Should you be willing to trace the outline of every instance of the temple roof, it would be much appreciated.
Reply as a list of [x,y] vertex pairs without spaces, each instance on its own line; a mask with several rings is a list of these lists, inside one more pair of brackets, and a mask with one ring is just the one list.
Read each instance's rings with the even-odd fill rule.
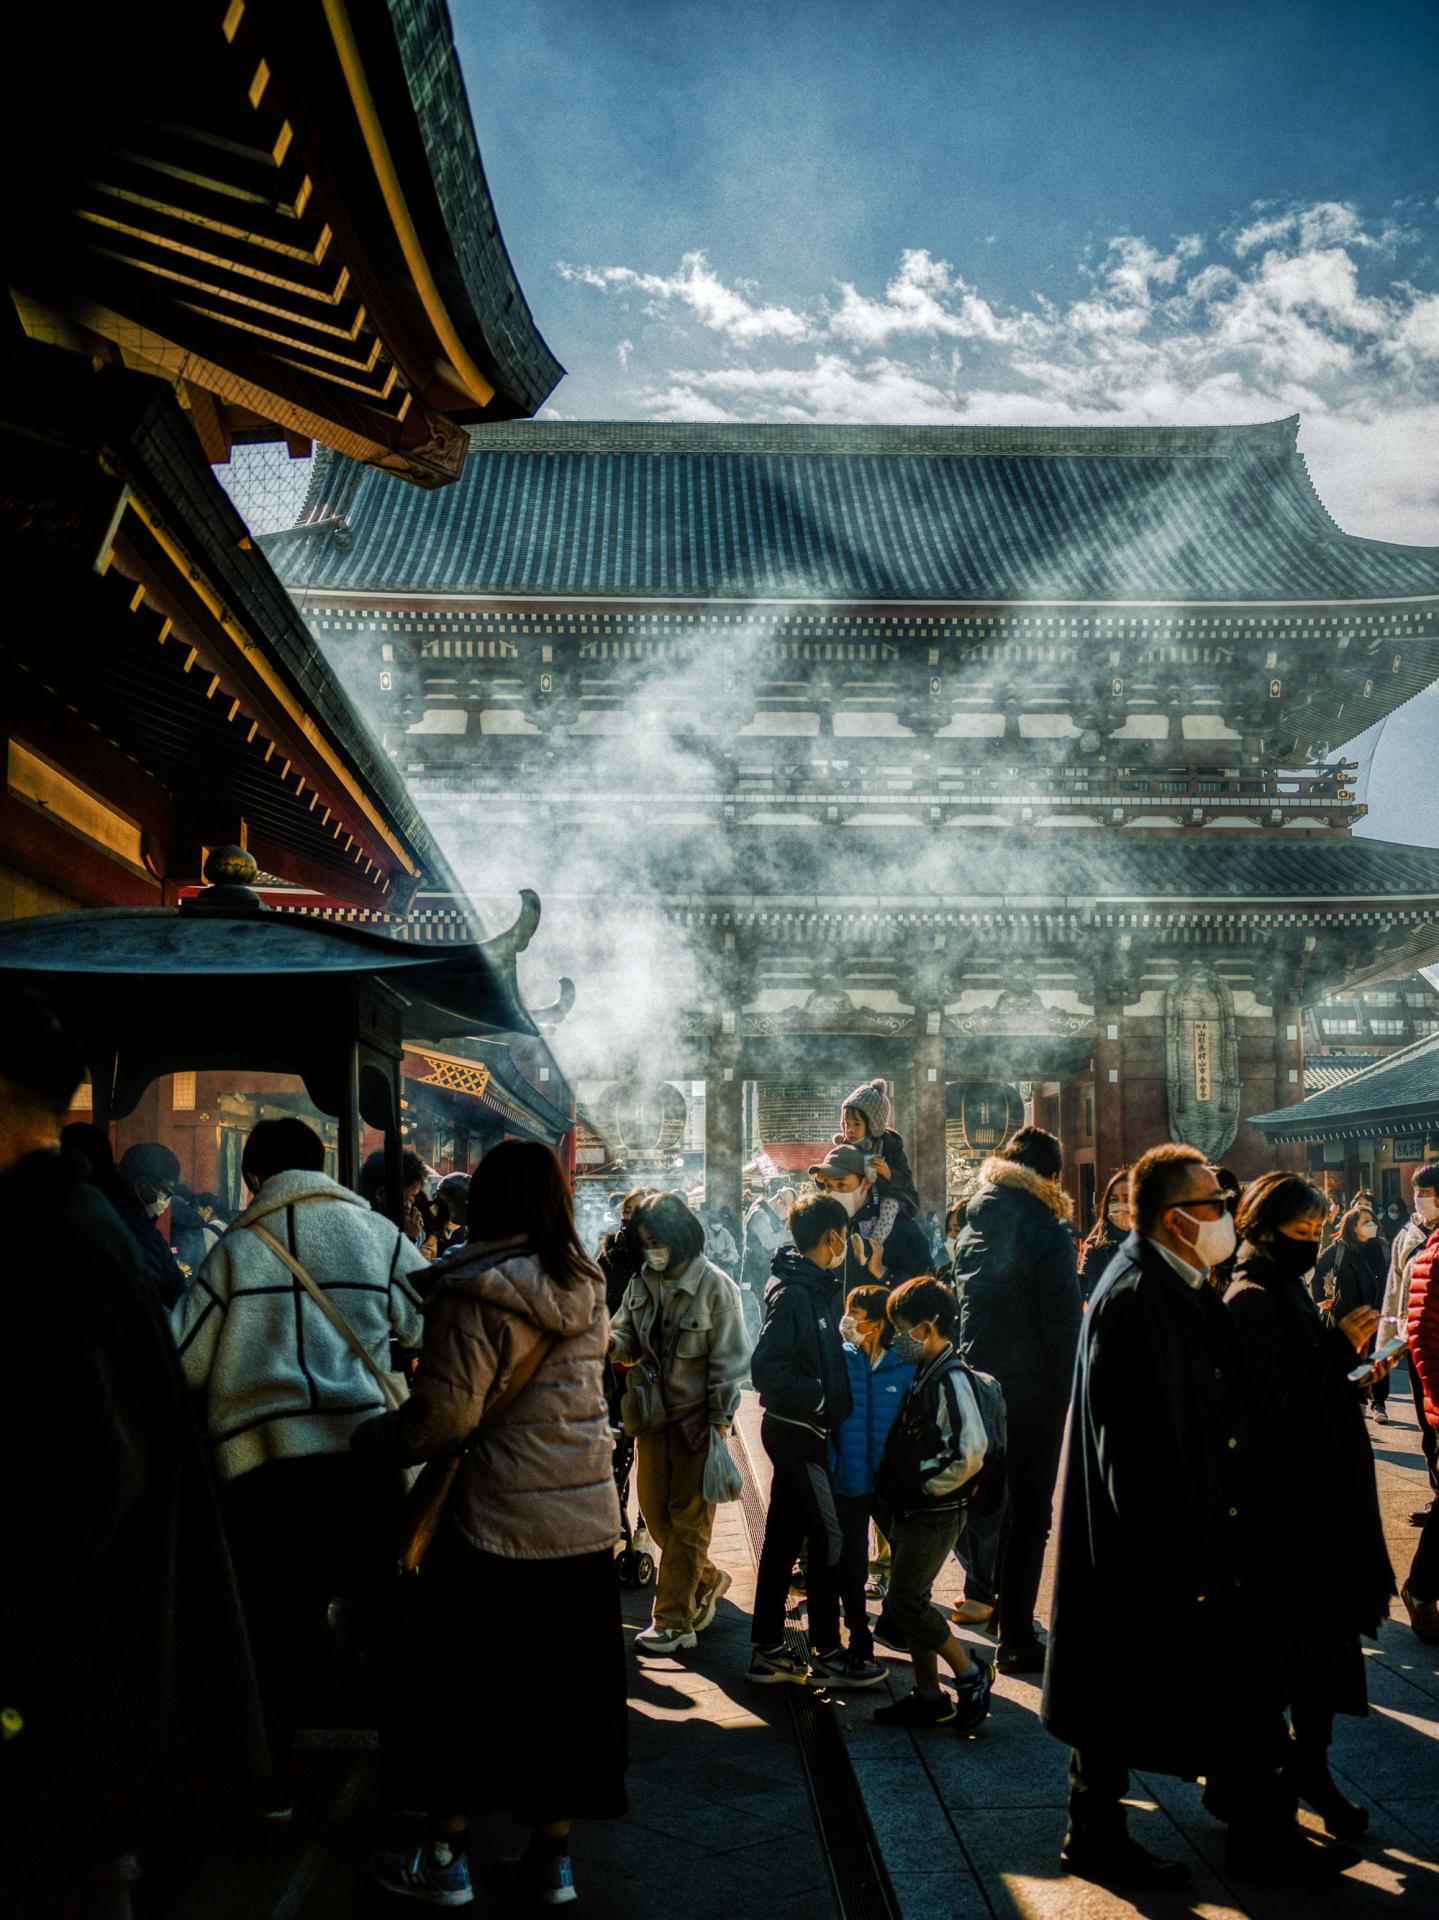
[[1405,1130],[1439,1130],[1439,1036],[1428,1036],[1376,1063],[1339,1085],[1316,1093],[1294,1107],[1254,1116],[1248,1121],[1273,1141],[1368,1137]]
[[266,540],[278,572],[293,588],[465,595],[870,601],[1326,602],[1439,595],[1439,549],[1402,546],[1345,535],[1320,503],[1298,450],[1298,417],[1260,425],[1204,428],[967,428],[510,422],[476,435],[458,483],[442,495],[423,498],[342,460],[327,460],[311,491],[311,523]]
[[811,829],[774,829],[757,838],[677,831],[626,845],[633,876],[685,906],[702,906],[710,896],[750,893],[756,910],[787,911],[792,900],[810,896],[818,910],[923,913],[933,906],[1082,908],[1087,906],[1173,904],[1198,914],[1243,903],[1275,914],[1311,903],[1359,913],[1370,902],[1433,917],[1439,904],[1439,851],[1360,837],[1257,836],[1236,832],[958,832],[901,841],[885,830]]

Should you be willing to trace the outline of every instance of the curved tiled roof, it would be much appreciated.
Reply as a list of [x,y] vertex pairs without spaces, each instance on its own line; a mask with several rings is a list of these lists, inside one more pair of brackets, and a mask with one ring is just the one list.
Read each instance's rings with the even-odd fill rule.
[[1405,910],[1433,917],[1439,897],[1439,850],[1363,837],[1147,832],[969,832],[911,842],[896,866],[895,840],[884,830],[831,828],[818,839],[811,828],[766,830],[761,838],[682,829],[635,841],[625,849],[626,875],[670,897],[695,898],[732,891],[761,903],[771,896],[816,896],[822,910],[839,874],[845,895],[864,900],[894,891],[896,870],[903,872],[907,912],[973,903],[995,908],[1041,905],[1066,910],[1171,906],[1200,913],[1251,904],[1260,910]]
[[330,462],[311,491],[318,522],[269,539],[272,560],[292,587],[490,595],[724,599],[1174,601],[1360,599],[1439,595],[1439,549],[1404,547],[1343,534],[1319,502],[1297,447],[1298,418],[1255,426],[1219,428],[873,428],[530,422],[478,429],[459,483],[442,494],[420,497],[344,462]]
[[1399,1128],[1431,1130],[1439,1123],[1439,1035],[1430,1035],[1351,1076],[1345,1083],[1319,1091],[1294,1107],[1252,1116],[1249,1122],[1274,1140],[1293,1140],[1371,1136]]

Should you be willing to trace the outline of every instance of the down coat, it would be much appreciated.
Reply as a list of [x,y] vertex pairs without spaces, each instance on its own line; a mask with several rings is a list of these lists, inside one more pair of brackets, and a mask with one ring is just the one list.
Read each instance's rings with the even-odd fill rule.
[[836,1492],[843,1497],[862,1498],[871,1495],[876,1470],[916,1367],[899,1359],[891,1347],[884,1349],[877,1363],[872,1366],[868,1354],[855,1343],[845,1341],[843,1350],[850,1380],[853,1410],[831,1437],[831,1455]]
[[1422,1251],[1414,1259],[1409,1269],[1410,1283],[1407,1329],[1411,1358],[1416,1368],[1423,1391],[1425,1419],[1431,1428],[1439,1428],[1439,1271],[1439,1227],[1430,1233]]
[[357,1430],[354,1450],[373,1461],[411,1464],[453,1452],[474,1434],[487,1402],[500,1393],[543,1335],[555,1337],[532,1380],[496,1420],[480,1429],[458,1473],[445,1518],[469,1545],[485,1553],[518,1560],[547,1560],[595,1553],[613,1547],[621,1527],[603,1382],[610,1327],[599,1278],[562,1288],[546,1273],[523,1240],[470,1244],[430,1269],[420,1362],[405,1406]]
[[979,1186],[966,1205],[964,1224],[957,1238],[952,1271],[961,1311],[956,1343],[969,1367],[992,1375],[1002,1386],[1010,1419],[1040,1412],[1062,1413],[1069,1403],[1082,1313],[1069,1197],[1054,1183],[1017,1163],[993,1156],[981,1165]]

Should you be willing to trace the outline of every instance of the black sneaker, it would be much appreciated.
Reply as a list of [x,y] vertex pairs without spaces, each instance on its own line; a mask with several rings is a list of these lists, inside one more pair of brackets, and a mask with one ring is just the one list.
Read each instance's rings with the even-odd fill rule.
[[974,1730],[988,1717],[991,1710],[991,1697],[995,1676],[994,1664],[987,1662],[975,1662],[972,1673],[957,1678],[958,1697],[956,1731],[962,1733]]
[[887,1678],[887,1670],[877,1662],[852,1651],[836,1648],[828,1652],[812,1655],[809,1667],[810,1682],[820,1686],[835,1686],[852,1690],[882,1686]]
[[951,1723],[956,1717],[957,1709],[954,1702],[947,1693],[942,1692],[937,1696],[927,1696],[915,1691],[897,1701],[876,1709],[872,1716],[874,1723],[884,1726],[907,1728],[931,1727]]
[[750,1680],[759,1684],[773,1684],[784,1683],[809,1685],[810,1671],[808,1663],[791,1652],[785,1645],[771,1648],[755,1647],[747,1675]]
[[1162,1859],[1124,1833],[1104,1840],[1070,1829],[1066,1836],[1060,1857],[1067,1871],[1079,1877],[1102,1885],[1135,1889],[1175,1886],[1189,1880],[1189,1868],[1184,1862]]

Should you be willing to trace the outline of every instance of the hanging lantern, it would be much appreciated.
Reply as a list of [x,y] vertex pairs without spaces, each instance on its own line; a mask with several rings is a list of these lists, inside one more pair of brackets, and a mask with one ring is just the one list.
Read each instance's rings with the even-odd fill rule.
[[1017,1088],[1008,1083],[965,1084],[961,1092],[959,1127],[960,1141],[964,1150],[979,1155],[996,1151],[1023,1122],[1023,1106]]

